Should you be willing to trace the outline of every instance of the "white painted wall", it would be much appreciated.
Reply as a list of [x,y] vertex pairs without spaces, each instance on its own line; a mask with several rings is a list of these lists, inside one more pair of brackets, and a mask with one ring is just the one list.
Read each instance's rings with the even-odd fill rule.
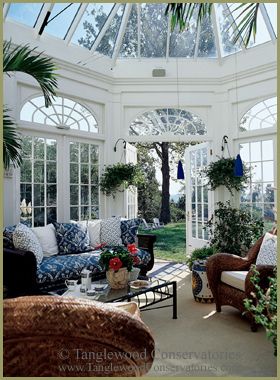
[[[94,61],[93,70],[75,64],[74,50],[66,50],[62,60],[56,41],[51,45],[42,38],[32,44],[40,50],[46,50],[57,61],[59,68],[59,89],[58,93],[77,100],[92,109],[101,126],[101,130],[96,138],[104,147],[104,165],[121,160],[122,144],[118,145],[117,152],[112,151],[116,140],[121,137],[129,139],[128,130],[130,122],[138,115],[150,109],[166,107],[180,107],[195,113],[205,121],[208,130],[207,139],[211,142],[214,156],[219,154],[223,135],[228,135],[230,152],[235,155],[234,142],[240,135],[236,123],[250,107],[261,100],[275,95],[277,74],[276,59],[276,46],[271,42],[265,44],[226,58],[221,63],[211,59],[178,60],[178,71],[179,75],[177,79],[176,60],[119,60],[112,71],[107,59]],[[4,102],[13,109],[12,114],[19,124],[19,116],[20,108],[29,97],[40,95],[40,90],[30,77],[21,74],[4,79]],[[19,190],[14,178],[4,178],[4,225],[12,224],[18,221],[18,211],[17,202]],[[123,215],[125,197],[121,194],[114,199],[101,196],[101,216]],[[27,29],[20,35],[8,25],[5,31],[5,35],[13,38],[13,42],[21,43],[24,38],[31,38]],[[165,68],[168,75],[164,78],[152,78],[152,69],[158,67]],[[220,190],[215,193],[215,200],[226,200],[229,195]],[[46,131],[52,132],[50,128],[44,127]],[[263,133],[276,133],[276,130]],[[187,137],[181,139],[187,141]]]

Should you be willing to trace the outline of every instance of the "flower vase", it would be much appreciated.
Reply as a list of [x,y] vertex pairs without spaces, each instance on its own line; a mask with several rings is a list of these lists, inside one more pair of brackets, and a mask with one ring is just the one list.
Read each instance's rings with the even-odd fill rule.
[[126,287],[128,283],[129,275],[127,268],[120,268],[119,270],[115,271],[113,269],[109,269],[106,273],[106,277],[109,284],[112,289],[122,289]]

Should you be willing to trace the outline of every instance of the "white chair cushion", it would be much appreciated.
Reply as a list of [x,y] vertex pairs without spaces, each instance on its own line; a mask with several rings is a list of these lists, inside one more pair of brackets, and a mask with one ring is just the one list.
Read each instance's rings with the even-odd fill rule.
[[42,227],[38,227],[32,228],[32,230],[35,234],[37,237],[39,241],[43,251],[43,256],[47,257],[59,254],[58,253],[58,247],[56,237],[55,228],[53,224],[49,224],[47,225]]
[[274,235],[267,232],[265,235],[256,260],[256,265],[271,265],[276,266],[277,264],[277,235]]
[[221,275],[221,282],[222,282],[235,288],[245,291],[245,280],[248,273],[248,271],[223,271]]

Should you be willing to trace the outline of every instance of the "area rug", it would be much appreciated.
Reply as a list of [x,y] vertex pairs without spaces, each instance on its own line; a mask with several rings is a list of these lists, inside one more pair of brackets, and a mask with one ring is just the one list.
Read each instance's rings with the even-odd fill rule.
[[223,376],[246,377],[276,377],[276,360],[273,354],[272,344],[267,340],[265,332],[261,327],[257,333],[251,332],[249,323],[237,310],[231,307],[223,307],[221,313],[215,313],[215,304],[201,304],[193,300],[191,289],[191,276],[189,271],[185,266],[181,267],[175,263],[169,266],[166,262],[160,267],[154,269],[154,275],[178,281],[178,319],[172,319],[172,312],[170,308],[142,312],[141,316],[144,321],[151,329],[156,341],[155,359],[152,368],[146,376],[191,377],[210,377]]

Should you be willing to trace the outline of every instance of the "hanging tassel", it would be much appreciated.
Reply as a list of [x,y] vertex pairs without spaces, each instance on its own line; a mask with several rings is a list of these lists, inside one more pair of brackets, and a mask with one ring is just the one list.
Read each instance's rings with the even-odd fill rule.
[[243,167],[242,160],[239,154],[236,157],[235,161],[234,162],[234,176],[238,177],[242,177],[243,175]]
[[183,166],[181,161],[180,159],[178,163],[177,174],[177,179],[184,179],[184,173]]

